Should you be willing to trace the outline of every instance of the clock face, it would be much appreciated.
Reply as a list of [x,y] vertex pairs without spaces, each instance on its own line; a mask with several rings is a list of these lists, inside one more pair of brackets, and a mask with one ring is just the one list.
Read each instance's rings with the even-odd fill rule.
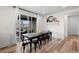
[[47,22],[52,22],[53,20],[53,16],[49,16],[47,19]]
[[47,18],[47,22],[60,22],[55,18],[57,17],[50,16]]
[[50,17],[49,19],[50,21],[53,20],[53,17]]

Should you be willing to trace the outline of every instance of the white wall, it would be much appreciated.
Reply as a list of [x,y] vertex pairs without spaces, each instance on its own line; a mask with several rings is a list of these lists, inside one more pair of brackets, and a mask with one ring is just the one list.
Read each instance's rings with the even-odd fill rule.
[[[56,38],[63,38],[64,32],[64,19],[63,21],[64,17],[63,15],[51,15],[54,16],[58,19],[56,20],[59,20],[59,23],[46,23],[47,29],[52,32],[52,36]],[[48,17],[48,16],[47,15],[47,17]]]
[[15,37],[16,39],[15,35],[15,31],[16,27],[15,29],[16,24],[15,26],[16,22],[16,12],[15,8],[11,7],[0,7],[0,48],[11,45],[16,43],[16,41]]
[[38,15],[37,18],[37,32],[42,32],[47,30],[45,21],[43,17],[43,16]]
[[44,18],[45,21],[48,16],[53,16],[57,18],[58,21],[59,19],[59,24],[52,24],[54,23],[49,24],[45,23],[47,24],[43,27],[45,27],[47,26],[47,30],[53,31],[52,32],[53,35],[52,36],[56,37],[54,38],[59,38],[63,39],[65,35],[66,37],[68,34],[68,16],[76,14],[79,14],[79,8],[75,9],[74,9],[60,12],[52,14],[46,15]]

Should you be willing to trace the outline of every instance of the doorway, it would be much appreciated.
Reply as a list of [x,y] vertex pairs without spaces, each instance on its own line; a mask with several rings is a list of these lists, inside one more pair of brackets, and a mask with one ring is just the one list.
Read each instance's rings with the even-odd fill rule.
[[68,19],[68,38],[71,39],[78,39],[79,25],[78,27],[79,23],[79,15],[71,15],[73,16],[69,16]]

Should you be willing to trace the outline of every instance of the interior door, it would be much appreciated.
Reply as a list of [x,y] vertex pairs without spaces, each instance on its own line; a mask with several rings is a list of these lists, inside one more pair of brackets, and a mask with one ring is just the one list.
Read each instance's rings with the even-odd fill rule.
[[68,19],[68,35],[78,35],[78,30],[79,26],[78,28],[79,20],[79,15],[72,15],[74,16],[69,16]]

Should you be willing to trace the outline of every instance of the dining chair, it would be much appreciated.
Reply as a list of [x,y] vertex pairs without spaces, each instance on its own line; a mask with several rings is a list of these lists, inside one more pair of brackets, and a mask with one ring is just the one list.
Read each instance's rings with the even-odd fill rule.
[[27,48],[29,43],[30,45],[30,40],[29,42],[28,38],[24,38],[26,39],[22,42],[23,52],[25,52],[26,44],[27,46]]
[[50,41],[50,34],[48,34],[46,35],[47,43]]
[[41,48],[44,42],[45,45],[46,41],[46,40],[44,36],[42,36],[44,35],[40,36],[39,40],[40,44],[40,46]]
[[23,54],[25,52],[26,44],[28,46],[29,43],[30,45],[30,41],[27,39],[29,38],[27,38],[22,35],[21,36],[22,46]]
[[[38,45],[39,46],[40,46],[39,42],[39,38],[36,38],[32,40],[33,45],[34,44],[35,51],[36,53],[37,43]],[[39,48],[40,48],[41,47],[39,47]]]

